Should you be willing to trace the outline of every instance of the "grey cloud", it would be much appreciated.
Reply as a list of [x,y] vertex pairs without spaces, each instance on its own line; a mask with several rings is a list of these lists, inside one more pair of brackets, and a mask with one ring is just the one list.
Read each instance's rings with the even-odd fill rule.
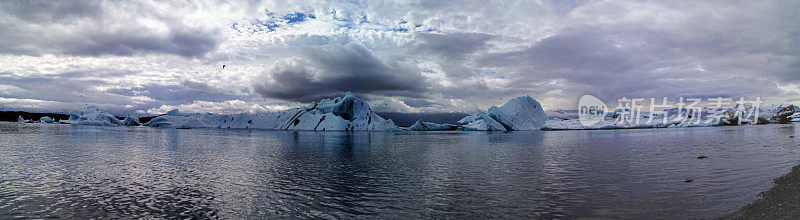
[[151,84],[139,87],[111,89],[107,91],[108,93],[128,96],[143,95],[151,98],[158,102],[158,105],[162,104],[175,105],[191,103],[196,100],[201,100],[205,101],[218,102],[240,98],[237,96],[221,92],[205,90],[211,89],[210,85],[206,88],[197,88],[203,83],[184,83],[184,85],[165,85]]
[[9,73],[0,73],[0,86],[12,86],[20,89],[19,90],[5,91],[0,90],[0,97],[10,98],[33,99],[62,102],[118,104],[122,105],[130,103],[130,98],[116,94],[107,93],[95,90],[93,87],[107,85],[110,83],[98,79],[86,78],[83,76],[93,74],[106,76],[119,75],[129,73],[126,71],[71,71],[65,73],[49,75],[39,75],[23,77],[16,77]]
[[424,99],[414,98],[407,98],[402,101],[407,105],[408,105],[412,107],[429,107],[435,105],[436,103]]
[[423,33],[417,35],[415,39],[419,41],[415,45],[415,52],[422,53],[431,53],[436,54],[450,60],[458,60],[462,59],[466,56],[486,48],[488,46],[487,42],[495,36],[481,33],[465,33],[437,34]]
[[100,17],[103,12],[99,1],[77,0],[72,1],[60,0],[31,0],[29,1],[4,1],[0,2],[0,11],[7,14],[18,18],[23,21],[36,23],[65,22],[71,19],[90,17]]
[[[781,47],[785,41],[782,29],[760,28],[757,21],[741,21],[738,25],[732,25],[736,19],[724,19],[693,23],[679,24],[682,30],[676,32],[673,27],[619,24],[595,25],[579,25],[563,29],[558,33],[520,50],[500,53],[484,54],[477,62],[479,66],[501,69],[512,81],[510,87],[520,89],[536,84],[560,79],[565,85],[554,88],[564,91],[567,97],[577,97],[578,93],[588,92],[601,95],[607,100],[615,100],[621,97],[676,97],[680,96],[704,98],[714,97],[765,96],[787,95],[777,87],[777,82],[795,81],[797,72],[792,70],[789,63],[779,57],[788,55],[798,59],[797,50],[787,53]],[[763,29],[759,36],[752,35],[754,30]]]
[[[0,4],[0,16],[7,16],[7,19],[0,20],[0,34],[4,36],[0,41],[0,54],[28,55],[59,54],[87,56],[117,55],[126,56],[151,53],[172,54],[184,57],[200,57],[215,49],[218,44],[216,29],[207,29],[185,24],[176,17],[155,14],[154,6],[132,2],[62,1],[5,1]],[[114,16],[119,11],[108,11],[109,7],[119,7],[132,8],[130,13],[140,13],[134,17],[155,19],[163,23],[167,29],[166,33],[140,24],[124,16]]]
[[141,35],[133,35],[113,33],[90,34],[86,36],[89,43],[79,46],[81,47],[64,48],[63,53],[82,55],[98,56],[107,54],[128,56],[140,53],[162,53],[173,54],[188,57],[192,57],[201,56],[215,48],[217,44],[211,33],[207,33],[202,31],[180,30],[173,30],[169,35],[165,36]]
[[392,59],[385,59],[378,56],[359,43],[350,43],[345,45],[334,44],[321,47],[315,47],[307,49],[304,58],[279,63],[270,71],[263,74],[270,80],[254,83],[254,91],[264,97],[276,98],[294,101],[307,102],[324,97],[329,97],[347,92],[408,96],[417,96],[428,88],[419,68],[414,64]]

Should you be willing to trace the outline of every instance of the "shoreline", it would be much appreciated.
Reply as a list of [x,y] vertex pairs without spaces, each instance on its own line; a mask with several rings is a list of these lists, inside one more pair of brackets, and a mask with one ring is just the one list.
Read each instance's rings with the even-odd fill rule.
[[797,219],[800,215],[800,165],[793,166],[790,172],[780,177],[773,179],[774,186],[766,191],[759,193],[760,198],[753,202],[744,206],[736,212],[719,218],[720,219]]

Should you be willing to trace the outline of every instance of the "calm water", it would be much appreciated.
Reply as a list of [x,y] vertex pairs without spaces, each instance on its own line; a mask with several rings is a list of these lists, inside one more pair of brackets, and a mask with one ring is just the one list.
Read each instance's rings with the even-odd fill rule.
[[[666,218],[711,218],[727,215],[758,198],[756,194],[772,187],[772,178],[783,175],[800,162],[800,127],[785,125],[703,128],[590,131],[372,133],[223,130],[183,130],[140,127],[105,127],[0,123],[0,218],[27,217],[105,218],[110,217],[166,217],[170,216],[236,218],[271,217],[371,218],[495,218],[573,218],[577,217]],[[703,154],[710,159],[697,160]]]

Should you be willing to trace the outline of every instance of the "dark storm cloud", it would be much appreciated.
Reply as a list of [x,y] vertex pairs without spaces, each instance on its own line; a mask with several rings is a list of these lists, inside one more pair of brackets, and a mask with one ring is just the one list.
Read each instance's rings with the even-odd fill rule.
[[[173,17],[156,14],[150,5],[126,2],[72,1],[2,1],[0,5],[0,15],[7,18],[0,21],[0,54],[28,55],[59,54],[87,56],[116,55],[129,56],[150,53],[172,54],[187,57],[199,57],[215,49],[218,43],[215,31],[192,27],[184,24]],[[166,26],[167,32],[136,23],[145,19],[154,19]],[[123,5],[137,14],[134,20],[124,16],[114,16],[121,12],[108,10]]]
[[322,47],[308,48],[303,59],[296,59],[279,63],[270,71],[265,73],[265,77],[272,79],[254,84],[254,91],[264,97],[277,98],[287,100],[305,102],[341,94],[345,92],[380,94],[406,96],[414,96],[427,89],[426,83],[419,69],[416,65],[398,60],[381,58],[357,42],[344,45],[334,44]]

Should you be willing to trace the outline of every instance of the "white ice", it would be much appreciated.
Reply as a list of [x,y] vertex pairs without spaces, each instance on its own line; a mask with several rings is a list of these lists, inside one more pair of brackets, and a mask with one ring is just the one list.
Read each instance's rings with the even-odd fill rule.
[[345,96],[332,99],[327,99],[311,103],[308,107],[295,108],[277,112],[253,114],[220,115],[208,114],[182,114],[176,110],[170,111],[167,115],[159,116],[144,125],[155,127],[182,128],[210,128],[243,129],[288,130],[322,130],[375,131],[397,131],[401,129],[391,120],[384,119],[371,111],[369,104],[357,98],[348,92]]
[[141,124],[138,118],[134,117],[127,117],[122,121],[122,125],[131,126],[139,126]]
[[529,96],[522,96],[510,100],[500,107],[491,106],[488,110],[488,115],[507,129],[505,130],[540,130],[544,125],[547,117],[540,103]]
[[73,124],[86,125],[107,126],[116,125],[122,125],[123,123],[113,115],[109,113],[104,111],[100,111],[97,107],[91,106],[84,109],[85,110],[73,111],[69,112],[70,116],[68,120],[60,120],[59,123]]
[[55,120],[47,116],[44,116],[39,119],[40,124],[41,123],[54,123],[55,121]]
[[462,126],[462,129],[468,131],[507,131],[504,126],[499,123],[495,120],[487,115],[487,114],[483,112],[479,112],[473,115],[468,116],[458,121],[460,123],[465,123],[467,124]]
[[441,131],[454,130],[458,127],[457,126],[448,124],[440,124],[428,122],[424,122],[420,120],[419,120],[414,124],[406,129],[406,130],[413,131]]
[[21,115],[19,116],[18,117],[18,121],[16,122],[21,123],[28,123],[31,121],[29,120],[24,119]]
[[721,126],[725,124],[736,123],[738,119],[730,108],[719,113],[710,115],[705,118],[686,118],[682,116],[678,116],[668,117],[666,120],[653,118],[652,120],[648,118],[639,118],[639,120],[631,119],[622,120],[620,119],[611,119],[604,120],[590,126],[586,126],[580,123],[580,120],[574,119],[575,120],[552,119],[545,122],[544,130],[587,130],[610,129],[629,129],[652,128],[671,128],[694,127],[704,127]]
[[547,120],[547,116],[539,102],[529,96],[522,96],[510,100],[500,107],[493,106],[488,109],[488,113],[481,112],[461,119],[458,123],[467,123],[461,127],[465,130],[492,131],[523,130],[538,130],[542,128]]

